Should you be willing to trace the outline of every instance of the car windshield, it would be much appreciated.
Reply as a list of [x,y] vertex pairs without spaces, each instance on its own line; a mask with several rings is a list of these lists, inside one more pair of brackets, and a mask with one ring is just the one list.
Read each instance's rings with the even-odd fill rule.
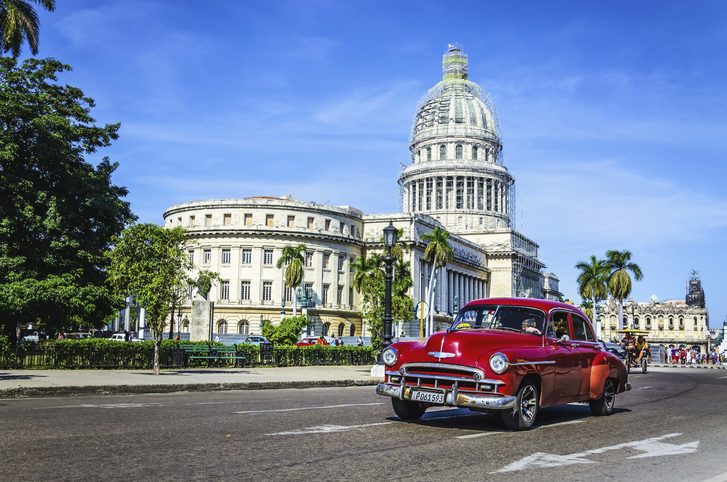
[[451,327],[452,330],[475,329],[497,329],[537,335],[542,335],[545,319],[544,312],[537,309],[527,307],[503,305],[482,305],[463,308],[456,317]]

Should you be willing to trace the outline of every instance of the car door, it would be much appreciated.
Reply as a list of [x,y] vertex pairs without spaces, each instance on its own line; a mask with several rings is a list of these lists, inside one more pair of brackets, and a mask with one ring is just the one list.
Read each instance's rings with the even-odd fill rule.
[[[580,398],[581,378],[581,357],[576,344],[572,343],[568,312],[564,310],[551,310],[547,339],[552,356],[556,363],[554,393],[554,398],[559,403],[566,403]],[[551,332],[550,323],[553,327]]]
[[571,342],[578,352],[580,360],[580,396],[581,400],[585,400],[589,398],[590,388],[590,382],[594,360],[597,354],[601,351],[598,345],[587,321],[579,315],[572,313],[571,315],[572,337]]

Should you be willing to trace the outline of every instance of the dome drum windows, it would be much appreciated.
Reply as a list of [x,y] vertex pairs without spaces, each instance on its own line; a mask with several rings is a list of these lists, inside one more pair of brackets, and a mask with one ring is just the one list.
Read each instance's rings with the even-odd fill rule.
[[472,149],[472,158],[473,160],[477,160],[478,158],[478,146],[473,146]]
[[457,144],[455,150],[455,158],[458,160],[462,160],[463,158],[463,147],[461,144]]
[[431,161],[432,159],[432,151],[431,147],[427,147],[426,150],[427,161]]
[[446,145],[443,144],[439,146],[439,159],[442,160],[446,159]]

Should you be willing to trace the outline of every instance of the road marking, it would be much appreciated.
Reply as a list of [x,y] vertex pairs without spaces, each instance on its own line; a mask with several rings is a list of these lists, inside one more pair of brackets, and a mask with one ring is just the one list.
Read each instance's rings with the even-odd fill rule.
[[646,387],[641,387],[635,389],[637,390],[644,390],[653,388],[648,386]]
[[346,426],[336,425],[323,425],[310,427],[297,431],[288,431],[265,434],[269,436],[292,435],[302,435],[326,433],[335,433],[364,428],[376,426],[388,425],[395,422],[378,422],[380,423],[363,424]]
[[465,435],[457,436],[454,438],[461,439],[470,439],[475,438],[492,435],[495,435],[503,433],[505,433],[501,431],[495,431],[491,432],[483,432]]
[[552,424],[545,425],[541,425],[538,429],[542,429],[547,428],[559,426],[583,423],[583,421],[581,420],[572,420],[568,421],[565,421]]
[[720,474],[719,474],[709,479],[707,479],[701,482],[727,482],[727,472],[724,473]]
[[72,408],[101,408],[108,409],[131,408],[137,408],[154,407],[165,406],[161,403],[151,403],[127,403],[105,404],[88,404],[66,405],[50,407],[43,407],[49,409]]
[[722,376],[724,377],[719,377],[716,379],[727,379],[727,376]]
[[580,464],[593,464],[597,462],[584,458],[590,455],[600,454],[608,451],[629,448],[645,452],[628,458],[633,459],[694,453],[698,450],[699,441],[694,441],[680,445],[662,442],[662,440],[683,435],[680,433],[672,433],[661,436],[632,442],[628,442],[606,447],[565,455],[552,454],[539,452],[521,459],[508,465],[493,473],[501,473],[519,471],[534,468],[546,468]]
[[285,412],[307,410],[316,410],[325,409],[342,408],[360,406],[368,406],[383,405],[383,402],[377,402],[373,403],[342,404],[326,406],[311,406],[294,408],[278,409],[253,410],[243,411],[238,411],[233,413],[242,414],[251,414],[266,413]]

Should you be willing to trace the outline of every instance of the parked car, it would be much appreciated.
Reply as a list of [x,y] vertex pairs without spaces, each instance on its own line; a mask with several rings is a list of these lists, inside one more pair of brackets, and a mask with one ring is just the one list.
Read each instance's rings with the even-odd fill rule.
[[626,356],[626,352],[624,348],[620,344],[612,342],[603,341],[602,339],[597,342],[607,351],[619,357],[620,359],[625,360]]
[[321,342],[319,343],[320,337],[314,336],[307,336],[300,341],[296,343],[296,346],[310,346],[318,344],[325,345],[330,345],[330,342],[325,336]]
[[123,333],[115,333],[111,335],[110,340],[119,341],[125,341],[125,334]]
[[20,339],[21,343],[22,342],[38,343],[41,338],[41,334],[37,331],[27,331],[25,332],[21,332]]
[[90,333],[82,332],[72,332],[70,333],[66,333],[65,336],[66,339],[83,339],[92,338],[92,336]]
[[609,415],[613,410],[617,394],[630,389],[624,364],[614,355],[606,351],[597,343],[590,321],[581,310],[571,305],[550,300],[515,298],[497,298],[473,301],[462,307],[448,331],[435,333],[424,342],[408,341],[392,344],[381,353],[386,367],[384,383],[377,385],[377,394],[391,397],[394,413],[403,420],[417,420],[431,406],[451,406],[498,414],[506,428],[517,430],[530,429],[534,424],[540,408],[574,402],[588,402],[594,415]]
[[241,343],[253,344],[258,345],[265,344],[269,344],[270,342],[267,338],[261,335],[249,335],[242,339]]

